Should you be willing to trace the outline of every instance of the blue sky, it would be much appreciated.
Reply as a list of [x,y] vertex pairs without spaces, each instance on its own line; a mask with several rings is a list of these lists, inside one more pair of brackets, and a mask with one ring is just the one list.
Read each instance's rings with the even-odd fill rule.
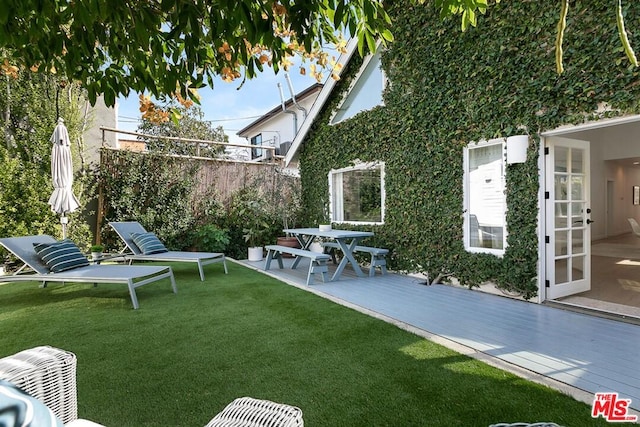
[[[240,143],[248,143],[244,138],[239,138],[236,133],[257,118],[280,104],[280,94],[276,83],[281,83],[285,99],[289,99],[291,95],[282,69],[276,76],[271,68],[265,67],[264,71],[254,79],[247,80],[240,89],[241,80],[228,83],[217,78],[213,89],[207,87],[200,90],[201,100],[201,106],[207,121],[211,121],[215,127],[222,126],[229,137],[229,142]],[[118,103],[118,129],[130,131],[136,131],[141,115],[139,109],[138,94],[133,94],[126,98],[119,98]],[[299,75],[299,66],[292,66],[289,73],[295,93],[299,93],[316,82],[312,77]]]

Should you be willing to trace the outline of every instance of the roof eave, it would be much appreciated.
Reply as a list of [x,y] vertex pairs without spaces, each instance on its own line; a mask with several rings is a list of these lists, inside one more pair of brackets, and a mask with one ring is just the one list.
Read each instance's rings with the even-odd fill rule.
[[[315,119],[324,106],[338,81],[329,76],[325,82],[321,91],[296,135],[285,157],[285,166],[288,166],[294,159],[306,135]],[[347,45],[345,53],[341,54],[337,61],[344,66],[336,73],[340,77],[346,68],[357,47],[357,38],[351,38]]]
[[[282,111],[282,106],[280,103],[279,105],[270,110],[254,121],[237,132],[235,134],[243,138],[243,134],[248,132],[254,127],[259,125],[268,120],[278,113]],[[296,102],[300,102],[317,91],[322,88],[322,85],[318,83],[314,83],[314,84],[295,95],[296,99]],[[285,108],[288,108],[294,105],[292,97],[285,101]]]

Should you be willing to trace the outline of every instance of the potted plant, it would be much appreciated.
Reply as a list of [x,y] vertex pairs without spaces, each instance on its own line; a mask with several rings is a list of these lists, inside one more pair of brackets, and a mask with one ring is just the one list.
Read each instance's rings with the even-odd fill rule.
[[100,244],[95,244],[90,247],[90,249],[92,260],[97,260],[103,257],[104,246]]
[[324,246],[322,245],[323,241],[321,238],[315,238],[309,247],[309,250],[316,252],[323,253],[324,251]]
[[261,261],[263,258],[263,246],[270,230],[270,225],[266,211],[261,200],[248,200],[243,205],[240,211],[241,216],[245,221],[245,225],[243,228],[243,236],[248,246],[248,261]]

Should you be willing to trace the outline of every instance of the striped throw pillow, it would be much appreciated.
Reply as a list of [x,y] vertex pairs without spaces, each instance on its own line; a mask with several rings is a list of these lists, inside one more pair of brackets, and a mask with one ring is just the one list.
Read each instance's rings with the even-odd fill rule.
[[34,250],[38,256],[49,269],[50,271],[55,273],[89,265],[88,259],[84,256],[80,250],[72,241],[67,239],[53,243],[34,243]]
[[144,233],[132,233],[131,237],[136,246],[139,248],[142,253],[146,255],[167,252],[169,251],[166,248],[153,232],[146,232]]

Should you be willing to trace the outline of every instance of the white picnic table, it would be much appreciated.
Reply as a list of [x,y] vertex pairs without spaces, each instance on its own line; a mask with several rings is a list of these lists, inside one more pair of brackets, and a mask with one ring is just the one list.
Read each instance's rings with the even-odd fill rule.
[[[364,238],[374,236],[374,232],[332,229],[325,231],[318,228],[295,228],[293,229],[285,229],[284,232],[289,234],[295,236],[298,240],[302,249],[308,250],[314,239],[317,237],[335,240],[340,247],[344,255],[331,279],[333,281],[337,280],[346,266],[350,263],[358,276],[363,277],[365,276],[353,255],[354,249]],[[296,257],[291,268],[295,268],[302,257]]]

